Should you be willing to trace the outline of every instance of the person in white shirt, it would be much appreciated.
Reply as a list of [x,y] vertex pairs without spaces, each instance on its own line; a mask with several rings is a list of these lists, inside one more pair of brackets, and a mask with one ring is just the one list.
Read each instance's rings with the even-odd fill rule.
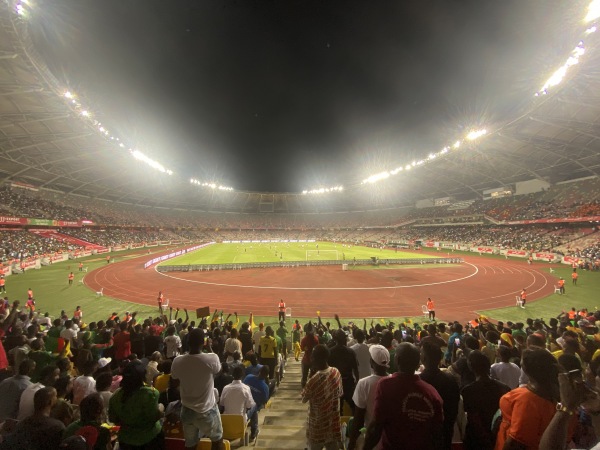
[[368,426],[373,416],[373,410],[375,402],[375,388],[380,379],[387,377],[387,372],[390,366],[390,355],[388,350],[382,345],[372,345],[369,347],[370,361],[370,365],[373,370],[373,374],[358,381],[352,398],[355,404],[354,422],[351,430],[351,434],[348,449],[354,450],[360,433],[360,429]]
[[236,366],[233,371],[233,379],[232,383],[224,387],[220,399],[220,404],[223,408],[223,414],[231,414],[242,415],[247,418],[249,418],[253,412],[252,410],[247,416],[247,410],[252,408],[256,405],[251,393],[250,387],[242,383],[242,379],[244,374],[244,370],[242,366]]
[[500,345],[498,348],[498,355],[501,361],[492,365],[490,371],[491,378],[499,381],[507,385],[512,389],[519,387],[519,381],[521,374],[521,369],[516,364],[509,362],[511,355],[510,349],[506,346]]
[[82,375],[76,378],[73,383],[73,404],[78,405],[86,396],[96,392],[96,382],[92,375],[98,367],[98,363],[93,360],[85,362]]
[[230,336],[225,342],[224,349],[225,356],[227,357],[227,362],[229,363],[234,360],[232,356],[236,351],[242,354],[242,347],[241,342],[238,338],[238,331],[234,327],[231,331]]
[[265,333],[264,328],[264,323],[260,322],[262,323],[259,323],[259,328],[258,330],[254,332],[253,336],[254,346],[254,351],[257,355],[260,345],[260,339],[267,334]]
[[171,325],[166,329],[166,336],[164,339],[165,348],[165,352],[166,358],[173,358],[179,355],[182,345],[181,338],[174,332],[176,331],[175,326]]
[[[210,342],[205,345],[204,338],[204,330],[195,327],[188,335],[190,353],[178,356],[174,359],[171,370],[171,377],[180,381],[180,392],[182,405],[181,414],[181,420],[183,427],[186,448],[196,448],[199,440],[199,435],[204,435],[212,440],[212,450],[220,450],[223,438],[223,433],[220,415],[214,392],[214,376],[222,369],[218,356],[212,352]],[[201,353],[204,346],[208,353]]]
[[66,320],[64,324],[64,328],[60,333],[60,337],[70,342],[71,347],[74,348],[77,344],[77,332],[74,327],[72,320]]
[[357,328],[353,333],[357,343],[350,347],[356,354],[358,365],[359,379],[362,379],[371,375],[371,358],[368,345],[364,343],[365,335],[363,331]]
[[60,372],[59,369],[54,366],[47,366],[42,369],[40,376],[40,382],[32,384],[29,386],[22,392],[19,403],[19,408],[17,418],[20,421],[32,415],[34,411],[34,396],[37,391],[45,387],[51,387],[55,384],[59,377]]

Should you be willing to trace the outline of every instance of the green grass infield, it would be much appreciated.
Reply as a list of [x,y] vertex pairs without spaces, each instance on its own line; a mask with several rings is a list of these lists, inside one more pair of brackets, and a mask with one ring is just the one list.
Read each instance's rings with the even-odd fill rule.
[[[344,261],[363,260],[375,257],[379,259],[429,259],[437,257],[416,252],[399,251],[358,246],[348,246],[340,243],[322,242],[300,243],[280,243],[219,243],[207,246],[179,257],[168,260],[158,264],[171,266],[178,265],[217,264],[258,263],[302,261],[328,261],[335,260]],[[440,257],[447,255],[441,253]]]

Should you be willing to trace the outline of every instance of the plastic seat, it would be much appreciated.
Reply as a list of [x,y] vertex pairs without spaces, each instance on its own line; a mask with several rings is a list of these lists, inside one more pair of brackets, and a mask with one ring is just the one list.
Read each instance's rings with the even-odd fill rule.
[[429,317],[429,312],[426,305],[422,305],[422,313],[423,313],[425,317]]
[[[199,442],[197,448],[197,450],[211,450],[212,448],[212,442],[207,438],[202,438]],[[225,439],[223,439],[223,444],[221,448],[223,450],[231,450],[231,445],[229,440]]]
[[244,445],[248,445],[249,441],[249,435],[248,422],[244,416],[237,414],[221,414],[221,419],[223,430],[223,438],[232,441],[239,439],[241,439]]
[[164,314],[169,307],[169,299],[165,299],[161,307]]
[[287,317],[291,318],[292,316],[292,309],[291,307],[287,307],[286,309],[285,307],[285,317]]
[[559,286],[555,285],[554,286],[554,293],[557,294],[555,293],[561,294],[561,291]]

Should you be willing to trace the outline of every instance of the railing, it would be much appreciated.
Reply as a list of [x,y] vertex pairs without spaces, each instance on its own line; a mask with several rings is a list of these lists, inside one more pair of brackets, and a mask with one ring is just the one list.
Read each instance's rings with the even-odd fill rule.
[[462,258],[431,258],[413,259],[371,259],[349,260],[298,261],[274,262],[229,263],[227,264],[202,264],[180,265],[162,265],[157,267],[158,272],[173,272],[177,271],[181,272],[200,271],[223,270],[239,270],[253,268],[292,268],[341,265],[345,264],[349,267],[358,266],[412,265],[451,264],[457,264],[465,262]]

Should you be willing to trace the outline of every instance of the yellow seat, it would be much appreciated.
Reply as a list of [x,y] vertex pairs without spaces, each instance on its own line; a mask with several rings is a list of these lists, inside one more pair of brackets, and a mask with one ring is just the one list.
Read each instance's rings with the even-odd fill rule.
[[240,439],[246,447],[249,443],[249,437],[248,422],[244,416],[237,414],[221,414],[221,419],[223,431],[223,438],[232,441]]
[[[202,438],[199,442],[197,448],[197,450],[211,450],[212,448],[212,442],[207,438]],[[222,444],[221,450],[231,450],[231,446],[229,441],[225,439],[223,441],[223,446]]]

